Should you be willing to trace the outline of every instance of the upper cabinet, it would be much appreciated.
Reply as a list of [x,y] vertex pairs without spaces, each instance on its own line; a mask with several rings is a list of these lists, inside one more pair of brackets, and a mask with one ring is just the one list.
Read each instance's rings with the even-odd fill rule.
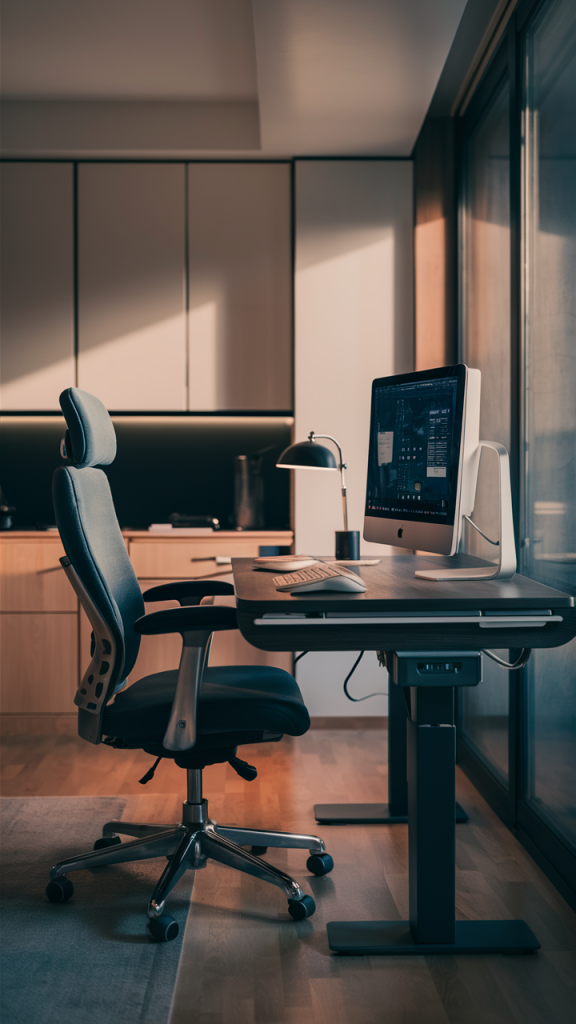
[[209,162],[193,163],[145,162],[13,163],[2,166],[2,293],[3,397],[6,410],[35,411],[58,409],[59,392],[74,384],[97,395],[111,411],[120,412],[264,412],[290,411],[293,403],[291,170],[288,162]]
[[290,166],[285,163],[261,163],[197,163],[188,166],[189,368],[189,409],[201,411],[292,410],[292,283]]
[[110,164],[81,164],[78,169],[78,386],[97,395],[109,409],[119,411],[186,410],[185,229],[185,167],[181,164]]
[[1,266],[2,270],[0,334],[2,350],[1,404],[4,410],[27,410],[42,411],[59,409],[59,393],[75,383],[74,344],[74,283],[73,166],[69,163],[32,163],[14,162],[3,164],[0,170],[1,204]]

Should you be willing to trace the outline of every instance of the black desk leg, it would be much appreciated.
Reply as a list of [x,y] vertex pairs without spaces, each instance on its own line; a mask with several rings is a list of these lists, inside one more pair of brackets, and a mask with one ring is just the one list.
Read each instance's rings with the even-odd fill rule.
[[[315,818],[321,824],[399,824],[408,822],[407,754],[406,737],[406,727],[407,713],[402,688],[393,683],[390,678],[389,687],[388,732],[388,803],[346,804],[319,804],[314,807]],[[461,805],[455,803],[455,819],[457,823],[464,823],[469,819]]]
[[536,951],[541,946],[524,921],[455,921],[455,822],[454,815],[455,771],[455,728],[453,722],[454,690],[450,687],[412,688],[412,720],[408,724],[409,854],[409,921],[330,922],[327,927],[330,950],[335,952],[353,954],[423,954]]

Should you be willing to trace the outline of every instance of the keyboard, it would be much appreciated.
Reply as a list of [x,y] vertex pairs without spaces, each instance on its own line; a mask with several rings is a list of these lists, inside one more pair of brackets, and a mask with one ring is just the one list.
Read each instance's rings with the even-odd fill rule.
[[293,593],[305,593],[318,591],[365,592],[366,586],[363,580],[353,571],[343,568],[338,568],[323,564],[312,567],[298,570],[287,574],[274,577],[273,582],[278,591]]

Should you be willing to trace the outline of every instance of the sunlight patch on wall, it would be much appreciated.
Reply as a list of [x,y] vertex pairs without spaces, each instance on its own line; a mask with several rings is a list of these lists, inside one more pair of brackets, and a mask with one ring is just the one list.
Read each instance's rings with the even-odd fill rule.
[[221,407],[220,398],[219,364],[220,354],[218,331],[218,308],[216,300],[202,304],[188,312],[188,335],[189,365],[188,374],[189,408],[193,410],[215,411]]
[[186,345],[184,312],[161,321],[150,324],[80,352],[78,359],[78,386],[98,396],[108,409],[118,410],[151,411],[174,410],[184,411],[186,407]]
[[416,293],[415,313],[416,339],[416,370],[424,370],[443,365],[445,361],[447,316],[446,303],[446,233],[447,225],[446,218],[443,217],[415,225],[415,271]]
[[4,411],[27,409],[32,409],[36,411],[53,410],[59,409],[59,403],[58,399],[61,392],[75,383],[74,362],[73,358],[69,357],[49,364],[27,374],[23,373],[17,378],[3,381],[0,391],[0,408]]
[[[361,530],[363,526],[372,378],[395,373],[395,241],[393,228],[383,228],[381,238],[376,242],[296,271],[296,440],[303,440],[311,429],[335,436],[343,446],[344,457],[348,465],[347,477],[350,529]],[[299,550],[330,554],[334,545],[334,531],[343,529],[338,474],[295,473],[295,503]],[[363,543],[363,549],[368,550],[371,545]]]

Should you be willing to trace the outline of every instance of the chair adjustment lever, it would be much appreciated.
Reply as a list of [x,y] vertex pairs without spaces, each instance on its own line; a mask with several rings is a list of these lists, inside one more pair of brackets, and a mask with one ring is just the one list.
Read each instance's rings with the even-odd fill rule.
[[159,764],[162,759],[162,754],[156,760],[153,765],[138,782],[143,785],[148,783],[152,779]]
[[256,768],[251,765],[235,756],[230,758],[228,762],[231,765],[238,775],[247,781],[254,781],[257,777],[258,773]]

